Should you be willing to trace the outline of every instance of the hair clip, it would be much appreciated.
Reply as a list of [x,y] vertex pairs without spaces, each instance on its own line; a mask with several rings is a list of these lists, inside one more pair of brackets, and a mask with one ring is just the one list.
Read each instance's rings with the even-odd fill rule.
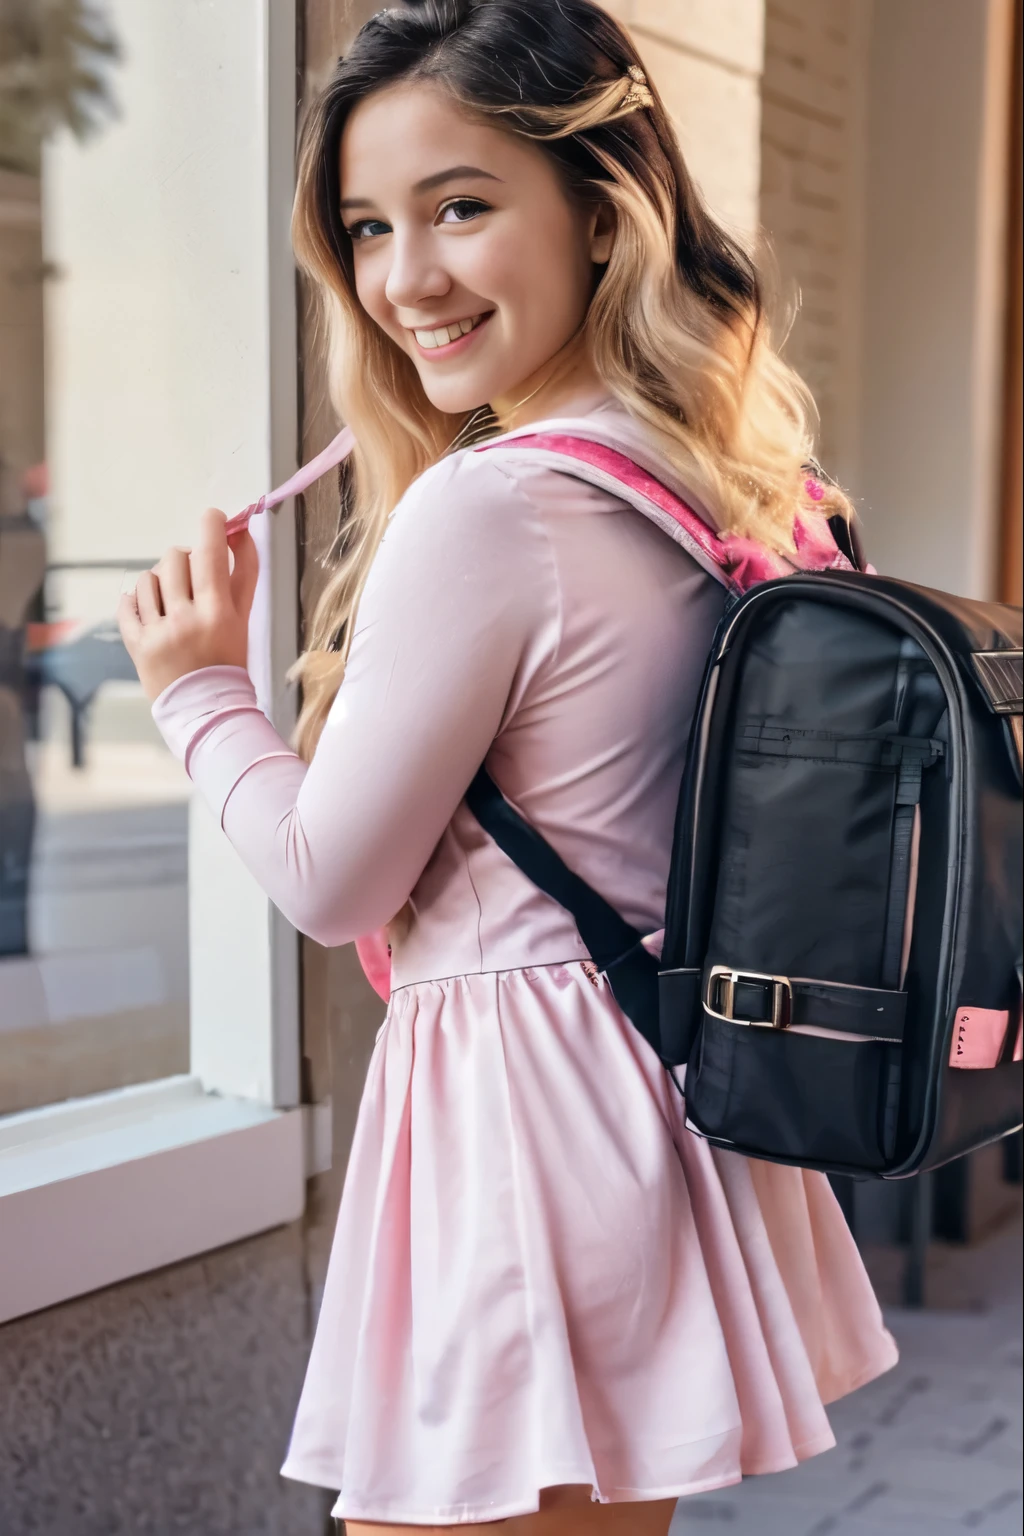
[[630,84],[626,94],[619,105],[624,109],[633,108],[650,108],[653,104],[653,97],[648,86],[647,79],[644,71],[640,66],[633,64],[628,67],[626,74]]

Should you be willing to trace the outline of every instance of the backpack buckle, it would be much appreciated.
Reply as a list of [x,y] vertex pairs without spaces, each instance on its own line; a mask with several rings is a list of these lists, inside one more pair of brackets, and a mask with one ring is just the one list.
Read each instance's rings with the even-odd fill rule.
[[[704,1009],[711,1016],[723,1021],[753,1027],[786,1029],[792,1020],[793,984],[788,977],[764,973],[737,970],[726,966],[713,966],[709,972],[704,1001]],[[770,1018],[748,1018],[736,1016],[737,988],[751,986],[766,994],[770,992]],[[765,995],[764,1002],[769,1003],[769,995]]]

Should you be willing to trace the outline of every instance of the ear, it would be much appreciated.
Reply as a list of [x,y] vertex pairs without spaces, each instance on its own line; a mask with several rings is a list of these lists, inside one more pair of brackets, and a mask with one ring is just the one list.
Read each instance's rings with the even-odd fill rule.
[[615,236],[615,216],[613,206],[609,203],[601,203],[593,211],[590,222],[590,259],[596,265],[604,265],[610,260]]

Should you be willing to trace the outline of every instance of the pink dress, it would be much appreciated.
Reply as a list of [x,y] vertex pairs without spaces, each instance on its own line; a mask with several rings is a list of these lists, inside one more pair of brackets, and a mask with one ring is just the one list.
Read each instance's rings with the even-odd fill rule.
[[[504,454],[462,452],[435,466],[411,488],[393,515],[362,600],[348,670],[311,765],[301,763],[260,713],[246,672],[218,666],[182,677],[156,701],[154,716],[254,875],[296,927],[325,944],[341,944],[392,919],[393,994],[368,1072],[317,1332],[284,1474],[339,1491],[336,1517],[408,1524],[482,1522],[534,1511],[544,1486],[585,1483],[605,1502],[691,1494],[790,1466],[834,1444],[823,1405],[891,1367],[897,1356],[842,1215],[823,1176],[714,1150],[685,1129],[681,1096],[591,966],[569,916],[530,884],[481,831],[462,799],[479,762],[564,859],[646,933],[662,926],[674,811],[696,691],[724,590],[651,523],[604,491]],[[638,426],[608,401],[574,424],[653,463]]]

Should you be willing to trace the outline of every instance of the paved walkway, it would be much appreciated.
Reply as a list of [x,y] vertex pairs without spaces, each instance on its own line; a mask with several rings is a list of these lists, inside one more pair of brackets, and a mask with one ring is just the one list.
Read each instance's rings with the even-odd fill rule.
[[[737,1488],[680,1502],[671,1536],[859,1536],[942,1536],[977,1531],[983,1536],[1019,1536],[1022,1526],[1021,1427],[1022,1423],[1021,1227],[1015,1223],[973,1249],[936,1248],[930,1282],[937,1307],[920,1313],[891,1308],[886,1315],[902,1349],[897,1369],[830,1410],[838,1447],[791,1472],[749,1480]],[[948,1297],[956,1300],[956,1311],[940,1305]]]

